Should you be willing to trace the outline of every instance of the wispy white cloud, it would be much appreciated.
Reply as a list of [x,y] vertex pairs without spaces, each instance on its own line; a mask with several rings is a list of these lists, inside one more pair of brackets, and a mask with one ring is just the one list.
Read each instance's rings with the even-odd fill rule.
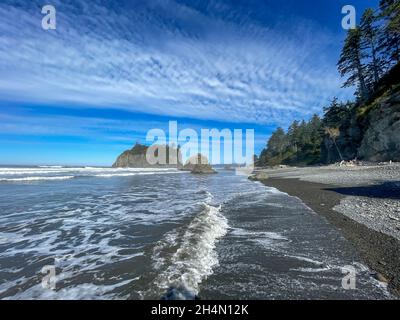
[[[339,90],[340,83],[332,58],[332,42],[337,43],[338,39],[309,22],[300,20],[290,24],[286,21],[271,28],[248,20],[232,9],[230,16],[224,17],[204,13],[174,1],[135,1],[129,10],[101,1],[53,1],[57,10],[57,31],[45,31],[41,29],[40,1],[35,0],[28,2],[14,0],[0,3],[0,93],[4,100],[53,104],[83,105],[98,108],[114,108],[160,115],[237,122],[286,124],[294,118],[304,118],[319,110],[332,96],[349,94]],[[218,2],[209,2],[214,12],[230,9],[218,6]]]

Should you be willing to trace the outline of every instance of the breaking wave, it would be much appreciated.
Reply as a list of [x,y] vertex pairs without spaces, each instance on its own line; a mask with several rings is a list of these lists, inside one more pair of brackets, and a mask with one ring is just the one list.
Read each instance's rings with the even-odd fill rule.
[[42,176],[38,176],[36,177],[32,177],[14,178],[1,178],[0,181],[5,182],[26,182],[31,181],[58,180],[66,180],[74,178],[74,176],[56,176],[50,177]]
[[20,168],[0,168],[0,182],[18,182],[37,181],[62,180],[71,179],[75,177],[95,177],[102,178],[123,177],[127,177],[139,175],[150,175],[165,174],[184,173],[175,169],[167,168],[107,168],[85,167],[72,167],[50,166],[40,166],[42,167]]
[[[194,218],[183,232],[182,240],[178,246],[176,242],[177,238],[177,231],[167,235],[154,249],[152,259],[155,261],[154,266],[158,270],[159,274],[155,281],[155,284],[161,292],[175,292],[172,299],[185,299],[195,297],[199,291],[199,285],[202,281],[213,273],[213,268],[219,264],[217,252],[215,250],[216,242],[227,233],[228,227],[228,221],[221,213],[221,206],[216,207],[206,203],[202,203],[203,210],[197,215]],[[167,251],[174,246],[178,248],[168,257],[163,257],[163,251]]]

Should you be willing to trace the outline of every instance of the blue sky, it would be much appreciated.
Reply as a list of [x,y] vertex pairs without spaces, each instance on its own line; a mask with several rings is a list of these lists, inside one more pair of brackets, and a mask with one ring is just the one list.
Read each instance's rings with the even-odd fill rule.
[[167,128],[169,120],[179,121],[179,128],[255,129],[255,143],[257,154],[263,148],[269,135],[278,126],[286,126],[295,119],[307,119],[314,113],[321,113],[322,108],[335,96],[345,100],[351,98],[351,90],[340,89],[342,81],[335,69],[345,32],[341,27],[341,8],[347,4],[355,5],[358,15],[367,7],[377,7],[377,1],[373,0],[295,0],[191,1],[171,0],[122,1],[48,0],[57,10],[57,30],[44,31],[41,27],[43,1],[3,0],[0,4],[0,135],[0,164],[35,164],[110,165],[119,153],[130,147],[137,141],[144,141],[147,131],[154,128]]

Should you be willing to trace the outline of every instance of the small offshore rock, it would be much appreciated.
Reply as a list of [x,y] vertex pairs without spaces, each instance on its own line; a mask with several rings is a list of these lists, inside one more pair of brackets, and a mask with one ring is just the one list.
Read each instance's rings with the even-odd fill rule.
[[248,179],[254,181],[267,180],[269,177],[267,173],[265,172],[258,172],[250,176],[249,177]]
[[215,174],[217,173],[208,162],[208,158],[200,154],[199,154],[194,157],[195,158],[192,157],[189,161],[184,167],[187,171],[189,167],[191,172],[193,174]]

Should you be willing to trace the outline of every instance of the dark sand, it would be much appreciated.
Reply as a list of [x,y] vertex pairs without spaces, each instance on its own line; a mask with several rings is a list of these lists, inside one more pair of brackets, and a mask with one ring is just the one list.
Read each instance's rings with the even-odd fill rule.
[[398,296],[400,296],[400,241],[388,235],[372,230],[366,226],[351,219],[332,209],[346,196],[332,190],[335,186],[311,182],[301,181],[298,179],[270,178],[261,182],[268,186],[276,188],[292,196],[298,197],[309,207],[317,213],[323,216],[333,225],[340,230],[347,240],[356,248],[367,265],[376,272],[379,280],[387,280],[389,283],[389,289]]

